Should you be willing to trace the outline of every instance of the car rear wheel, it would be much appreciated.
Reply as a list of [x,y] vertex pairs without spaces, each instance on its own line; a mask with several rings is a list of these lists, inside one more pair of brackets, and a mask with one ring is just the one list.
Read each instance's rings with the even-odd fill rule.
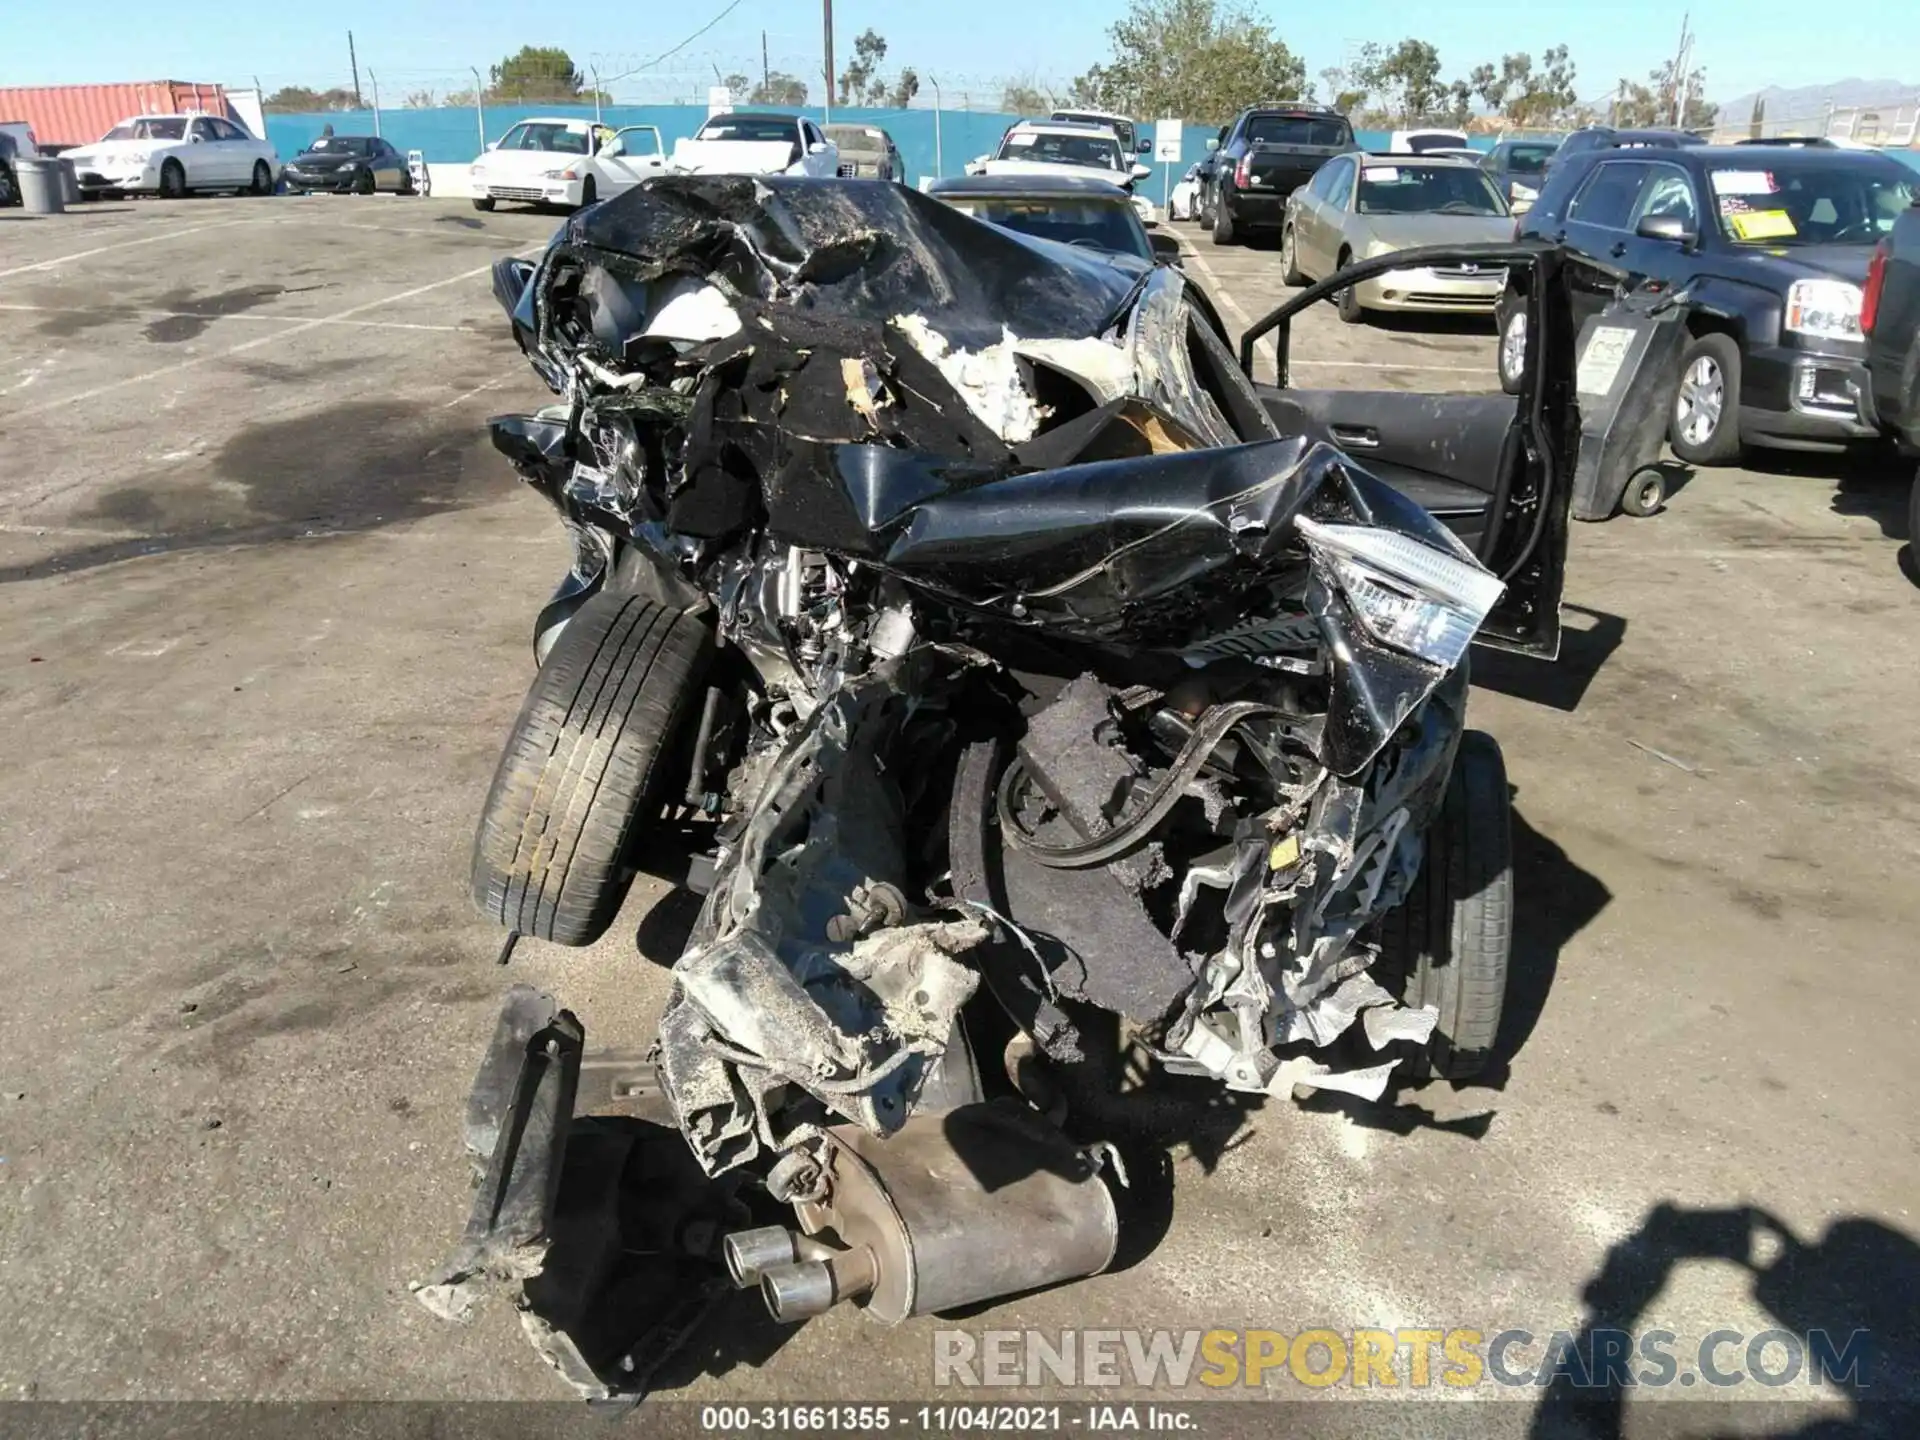
[[1436,1007],[1440,1016],[1423,1052],[1400,1065],[1396,1073],[1416,1083],[1432,1076],[1458,1080],[1479,1073],[1491,1059],[1504,1004],[1511,953],[1513,898],[1510,792],[1499,745],[1485,732],[1467,731],[1462,737],[1441,809],[1426,833],[1424,862],[1405,901],[1380,922],[1382,982],[1392,988],[1397,982],[1406,1007]]
[[477,211],[490,212],[495,209],[495,201],[489,196],[482,196],[473,198],[472,204]]
[[473,899],[486,914],[510,930],[577,947],[598,940],[616,916],[631,881],[630,855],[641,828],[657,820],[676,786],[674,774],[715,643],[706,618],[626,593],[602,592],[588,599],[570,619],[543,661],[500,759],[476,835],[471,874]]
[[1497,366],[1502,390],[1508,394],[1519,394],[1526,364],[1527,312],[1522,308],[1507,314],[1501,325],[1499,345],[1497,352]]
[[162,198],[173,199],[183,198],[186,194],[186,179],[184,169],[178,161],[170,159],[162,164],[159,179],[159,193]]
[[1308,283],[1306,275],[1300,269],[1297,262],[1297,248],[1294,227],[1290,224],[1283,229],[1281,247],[1281,277],[1284,284],[1290,286],[1301,286]]
[[250,188],[250,194],[257,196],[264,196],[270,194],[273,188],[273,179],[271,169],[263,159],[254,164]]
[[1225,246],[1235,243],[1236,239],[1234,222],[1223,197],[1216,200],[1211,233],[1212,242],[1216,245]]
[[375,193],[375,179],[371,170],[363,168],[356,171],[352,184],[353,193],[361,195],[369,195]]
[[1726,334],[1710,334],[1697,337],[1683,355],[1668,439],[1676,456],[1692,465],[1713,466],[1736,463],[1742,451],[1738,415],[1741,380],[1741,358],[1737,344]]

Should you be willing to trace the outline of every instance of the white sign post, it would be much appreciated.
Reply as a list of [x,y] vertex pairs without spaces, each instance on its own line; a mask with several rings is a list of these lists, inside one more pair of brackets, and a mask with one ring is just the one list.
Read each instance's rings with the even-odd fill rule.
[[1162,119],[1154,123],[1154,148],[1155,159],[1163,164],[1163,210],[1170,214],[1170,182],[1171,167],[1181,160],[1183,145],[1183,122],[1179,119]]

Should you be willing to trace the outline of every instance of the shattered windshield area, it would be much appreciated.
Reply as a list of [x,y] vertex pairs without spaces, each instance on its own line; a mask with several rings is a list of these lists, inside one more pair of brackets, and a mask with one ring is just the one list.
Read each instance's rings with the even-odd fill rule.
[[185,138],[187,122],[186,117],[149,117],[121,123],[108,132],[103,141],[148,140],[181,140]]
[[1389,215],[1426,214],[1473,215],[1499,217],[1509,213],[1497,190],[1479,168],[1456,164],[1439,165],[1415,162],[1384,166],[1370,166],[1362,169],[1357,200],[1358,213]]
[[1151,248],[1127,202],[1109,203],[1077,198],[1013,198],[954,196],[945,198],[957,209],[974,217],[1037,238],[1151,259]]
[[1111,136],[1017,131],[1007,136],[998,155],[999,159],[1078,166],[1111,171],[1123,168],[1118,144]]

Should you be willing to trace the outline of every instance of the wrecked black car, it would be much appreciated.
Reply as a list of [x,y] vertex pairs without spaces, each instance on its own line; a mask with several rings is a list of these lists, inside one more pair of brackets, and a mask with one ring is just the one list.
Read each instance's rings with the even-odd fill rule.
[[[692,836],[685,884],[705,898],[676,963],[655,1049],[630,1075],[677,1135],[675,1187],[722,1186],[697,1225],[653,1218],[656,1249],[720,1259],[783,1320],[852,1300],[888,1323],[1099,1272],[1116,1253],[1118,1163],[1097,1122],[1063,1104],[1071,1076],[1124,1050],[1147,1066],[1259,1098],[1320,1087],[1377,1098],[1393,1076],[1467,1075],[1486,1062],[1499,1016],[1512,895],[1499,749],[1464,726],[1470,641],[1551,656],[1558,642],[1572,352],[1550,252],[1497,249],[1530,283],[1539,344],[1521,397],[1303,392],[1284,386],[1284,324],[1318,289],[1262,324],[1282,339],[1280,385],[1256,385],[1178,269],[1123,272],[1099,256],[992,227],[900,186],[779,178],[678,177],[650,182],[571,219],[538,265],[502,260],[494,284],[524,350],[560,402],[491,421],[494,443],[562,516],[574,563],[533,626],[539,670],[487,796],[472,863],[475,900],[508,931],[583,946],[606,932],[650,843]],[[555,1000],[519,986],[510,997],[467,1118],[481,1189],[461,1250],[420,1294],[441,1314],[460,1315],[487,1275],[525,1279],[527,1323],[550,1360],[591,1396],[644,1389],[635,1349],[592,1348],[553,1313],[555,1197],[579,1134],[583,1026]],[[747,1192],[786,1211],[788,1224],[741,1224]],[[562,1270],[584,1294],[603,1283],[571,1254]]]

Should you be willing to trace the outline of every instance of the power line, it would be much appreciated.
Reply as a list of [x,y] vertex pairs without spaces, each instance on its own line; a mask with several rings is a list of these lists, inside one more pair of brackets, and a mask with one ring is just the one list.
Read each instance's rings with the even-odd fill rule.
[[611,84],[626,79],[658,64],[682,50],[713,28],[740,4],[742,0],[731,1],[705,25],[677,45],[653,59],[622,74],[607,77],[604,83]]

